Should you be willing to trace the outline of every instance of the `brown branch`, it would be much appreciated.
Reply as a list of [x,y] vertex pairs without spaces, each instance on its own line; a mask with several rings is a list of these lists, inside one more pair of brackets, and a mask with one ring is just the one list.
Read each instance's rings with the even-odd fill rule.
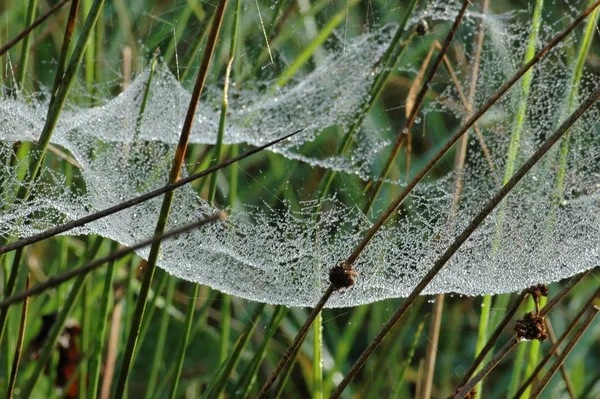
[[[480,370],[480,372],[458,389],[453,398],[456,399],[462,399],[496,366],[502,358],[512,350],[519,343],[521,338],[517,335],[514,335],[496,355],[492,359],[489,363]],[[542,310],[546,314],[557,304],[559,300],[563,298],[583,277],[587,275],[590,271],[588,271],[572,278],[570,280],[561,290]],[[537,316],[539,318],[543,318],[541,311]],[[558,298],[558,301],[553,299]]]
[[517,335],[513,335],[510,340],[506,343],[480,371],[476,376],[467,382],[453,397],[453,399],[461,399],[465,397],[468,393],[472,391],[475,386],[486,376],[491,372],[502,359],[520,343],[521,339]]
[[[567,370],[563,363],[560,367],[561,375],[565,384],[566,390],[569,395],[570,399],[576,399],[577,395],[573,386],[571,379]],[[547,331],[552,344],[555,345],[557,341],[557,338],[552,325],[549,317],[545,319]],[[554,352],[554,356],[560,356],[561,352],[560,348],[556,348]]]
[[77,276],[87,273],[104,264],[126,256],[137,250],[152,244],[156,242],[168,239],[215,221],[224,219],[225,214],[222,212],[217,214],[172,230],[166,233],[158,235],[140,242],[128,248],[123,248],[108,255],[106,257],[100,258],[80,267],[58,275],[54,275],[44,282],[10,297],[0,302],[0,309],[4,309],[14,304],[25,300],[29,297],[40,293],[46,290],[57,286]]
[[547,354],[544,358],[527,379],[520,387],[517,391],[514,397],[515,399],[519,398],[522,394],[533,381],[542,369],[550,360],[553,354],[558,350],[560,346],[573,330],[586,311],[588,309],[592,306],[594,301],[600,294],[600,288],[598,288],[586,302],[579,311],[565,331],[557,341],[553,343],[553,346],[549,349]]
[[486,357],[489,351],[493,348],[501,334],[519,308],[522,302],[525,298],[527,294],[524,290],[515,300],[495,330],[489,338],[486,344],[482,349],[460,382],[459,386],[463,386],[469,379]]
[[[525,175],[573,125],[594,102],[600,98],[600,87],[588,97],[560,126],[521,167],[501,189],[491,198],[470,223],[438,259],[433,266],[417,285],[361,355],[352,367],[348,374],[342,381],[331,397],[337,398],[345,388],[356,375],[373,352],[392,328],[404,315],[407,309],[439,272],[447,262],[495,208],[508,194]],[[548,307],[546,306],[541,313]]]
[[113,214],[174,190],[191,182],[206,176],[259,152],[269,147],[287,139],[303,131],[303,128],[271,142],[246,152],[200,172],[179,180],[173,184],[168,184],[161,188],[123,202],[114,206],[84,217],[47,230],[29,237],[23,238],[8,244],[0,246],[0,255],[26,246],[65,232]]
[[596,8],[600,5],[600,0],[597,0],[594,4],[577,16],[570,25],[557,35],[528,62],[522,66],[516,74],[491,96],[488,100],[452,137],[412,180],[386,210],[376,221],[369,231],[365,235],[362,240],[348,260],[348,264],[353,264],[369,242],[380,228],[395,211],[413,189],[430,171],[435,165],[456,142],[473,126],[475,122],[505,94],[530,68],[538,62],[553,48],[561,41],[581,22]]
[[386,177],[411,129],[420,110],[426,94],[443,58],[447,51],[457,31],[468,6],[470,5],[470,0],[464,0],[461,8],[458,13],[439,53],[435,60],[431,69],[428,74],[416,99],[410,115],[407,119],[403,128],[399,133],[390,154],[387,159],[382,172],[375,186],[371,197],[365,209],[370,210],[378,195],[382,187]]
[[29,34],[33,30],[45,21],[52,15],[60,9],[64,5],[71,0],[64,0],[59,3],[53,7],[45,14],[41,16],[36,20],[29,26],[19,33],[16,37],[11,40],[0,49],[0,57],[9,50],[15,45]]
[[561,354],[548,372],[532,392],[530,398],[535,399],[539,397],[549,382],[580,339],[584,333],[593,321],[600,310],[600,306],[594,305],[590,309],[587,317],[575,332],[572,338],[566,346]]

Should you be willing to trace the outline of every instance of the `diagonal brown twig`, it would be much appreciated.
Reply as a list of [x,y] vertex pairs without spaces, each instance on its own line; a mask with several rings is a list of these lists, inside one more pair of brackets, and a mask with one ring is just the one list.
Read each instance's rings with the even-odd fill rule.
[[43,292],[48,289],[53,288],[73,278],[91,271],[105,263],[107,263],[131,254],[137,250],[150,245],[158,241],[163,241],[215,221],[224,219],[226,215],[222,212],[194,222],[142,241],[129,247],[118,250],[102,258],[100,258],[85,265],[51,277],[43,283],[14,295],[4,300],[0,301],[0,310],[25,300],[29,297]]
[[261,151],[287,139],[303,131],[304,127],[273,141],[226,160],[214,166],[165,186],[98,212],[28,237],[24,238],[18,240],[0,247],[0,254],[4,254],[13,250],[18,249],[87,224],[149,200],[176,189],[215,172]]
[[[492,358],[477,374],[463,385],[457,389],[457,393],[453,396],[453,399],[463,399],[468,393],[472,391],[475,386],[488,375],[505,356],[517,346],[521,339],[515,334]],[[559,301],[567,295],[576,284],[589,274],[590,270],[589,270],[570,279],[568,283],[556,294],[538,314],[540,317],[544,317]]]
[[480,211],[470,223],[438,259],[433,266],[417,285],[361,355],[352,367],[346,377],[342,381],[331,397],[337,398],[358,372],[376,348],[390,331],[397,321],[401,319],[410,305],[440,271],[446,263],[495,208],[508,194],[525,175],[572,126],[583,114],[590,107],[600,98],[600,89],[597,89],[580,105],[520,168],[513,176],[488,202]]
[[[472,127],[474,123],[502,97],[530,68],[538,62],[553,48],[559,43],[600,4],[600,0],[598,0],[576,17],[571,24],[558,34],[528,62],[521,67],[508,81],[489,98],[487,102],[472,115],[469,119],[413,179],[368,231],[362,241],[344,264],[347,268],[352,265],[376,233],[395,211],[412,190],[429,172],[433,167],[458,140]],[[291,345],[285,353],[293,353],[293,347],[297,347],[302,341],[304,337],[300,332],[307,331],[316,316],[321,310],[333,292],[333,285],[330,284],[323,296],[308,317]],[[264,397],[277,377],[283,367],[278,364],[272,375],[262,387],[259,397]],[[411,305],[407,304],[402,313]],[[411,303],[415,300],[412,298]]]
[[547,352],[547,354],[534,370],[530,376],[525,380],[515,394],[514,399],[519,398],[522,394],[533,381],[542,369],[550,360],[552,356],[562,343],[573,330],[586,311],[592,306],[594,301],[600,294],[600,288],[598,288],[590,297],[582,307],[580,311],[575,315],[571,323],[560,337]]
[[15,45],[29,34],[33,30],[45,21],[56,12],[62,8],[65,4],[72,0],[63,0],[50,9],[48,12],[41,16],[30,25],[27,27],[11,40],[0,48],[0,57],[9,50]]
[[461,8],[458,13],[448,34],[447,35],[443,45],[438,54],[416,98],[410,114],[406,121],[404,126],[399,134],[388,158],[381,174],[374,187],[373,191],[364,211],[365,215],[370,210],[376,200],[378,195],[393,164],[414,123],[423,103],[425,97],[431,83],[456,33],[468,6],[472,2],[469,0],[464,0]]
[[531,393],[530,398],[535,399],[539,398],[539,397],[545,388],[574,347],[600,311],[600,306],[594,305],[589,310],[588,315],[575,332],[572,338],[566,346],[561,354],[544,377]]

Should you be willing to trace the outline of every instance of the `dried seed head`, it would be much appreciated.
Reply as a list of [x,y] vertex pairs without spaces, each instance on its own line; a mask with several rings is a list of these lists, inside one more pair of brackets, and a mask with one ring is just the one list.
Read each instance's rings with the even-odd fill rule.
[[348,265],[343,262],[338,265],[332,268],[329,273],[329,278],[330,282],[334,285],[334,289],[337,290],[344,288],[348,288],[355,284],[354,278],[359,275],[357,272],[353,271],[351,265]]
[[545,341],[547,338],[547,332],[545,323],[543,317],[533,313],[534,312],[529,312],[524,315],[524,317],[516,322],[515,329],[518,337],[524,339],[529,340],[533,340],[535,339],[541,342]]
[[549,293],[549,289],[548,285],[544,284],[539,284],[530,287],[524,291],[535,297],[534,298],[534,299],[539,299],[540,295],[541,296],[547,297]]
[[429,30],[429,28],[428,24],[425,20],[421,20],[417,23],[416,27],[416,31],[418,35],[423,36],[427,34]]

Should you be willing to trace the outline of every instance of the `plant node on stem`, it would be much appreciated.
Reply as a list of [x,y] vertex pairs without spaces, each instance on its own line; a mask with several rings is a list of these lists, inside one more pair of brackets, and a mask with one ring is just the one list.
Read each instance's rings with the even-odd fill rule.
[[345,262],[341,262],[341,263],[334,267],[330,269],[329,274],[329,280],[333,286],[335,291],[344,288],[349,288],[355,284],[355,279],[359,274],[352,269],[352,265]]

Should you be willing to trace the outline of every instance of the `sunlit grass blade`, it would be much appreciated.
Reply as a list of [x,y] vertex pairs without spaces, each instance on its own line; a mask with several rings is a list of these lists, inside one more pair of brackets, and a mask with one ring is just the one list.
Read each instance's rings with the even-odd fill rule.
[[239,361],[244,349],[249,341],[255,329],[259,319],[264,310],[265,304],[261,303],[262,304],[257,304],[252,316],[248,321],[247,325],[234,346],[232,352],[225,363],[222,364],[211,383],[207,388],[206,392],[203,396],[204,399],[217,399],[225,389],[226,385],[229,380]]
[[[511,132],[510,140],[507,152],[507,157],[503,180],[503,185],[512,177],[515,168],[521,140],[521,136],[524,128],[528,103],[528,99],[533,78],[533,71],[529,70],[524,75],[521,81],[519,97],[514,126]],[[523,64],[529,63],[534,56],[542,19],[543,0],[537,0],[535,6],[532,17],[532,27],[528,38],[526,50],[524,55]],[[492,305],[492,299],[490,295],[486,295],[483,300],[482,309],[476,346],[475,356],[477,356],[486,342],[489,328],[494,328],[499,316],[490,324],[490,312]],[[504,219],[505,208],[503,205],[499,210],[497,218],[496,236],[495,237],[492,250],[494,254],[501,244],[500,239],[502,234]],[[495,300],[494,308],[506,308],[509,299],[509,295],[501,295]],[[532,355],[537,352],[537,348],[539,348],[539,343],[533,342],[531,345]],[[476,387],[476,398],[481,398],[481,384]],[[518,378],[518,376],[513,376],[513,378]]]
[[275,307],[273,313],[262,338],[261,345],[254,353],[253,357],[238,382],[233,392],[233,396],[240,399],[249,397],[251,390],[255,383],[260,366],[267,354],[269,345],[279,326],[287,313],[287,308],[281,305]]
[[405,373],[413,358],[424,327],[424,322],[422,321],[418,326],[411,345],[408,352],[406,357],[402,364],[397,376],[397,381],[394,390],[393,397],[398,398],[402,397],[401,395],[405,381]]
[[323,380],[322,349],[323,345],[322,322],[322,313],[319,313],[315,319],[313,326],[313,355],[312,364],[313,374],[311,395],[312,399],[323,399]]

